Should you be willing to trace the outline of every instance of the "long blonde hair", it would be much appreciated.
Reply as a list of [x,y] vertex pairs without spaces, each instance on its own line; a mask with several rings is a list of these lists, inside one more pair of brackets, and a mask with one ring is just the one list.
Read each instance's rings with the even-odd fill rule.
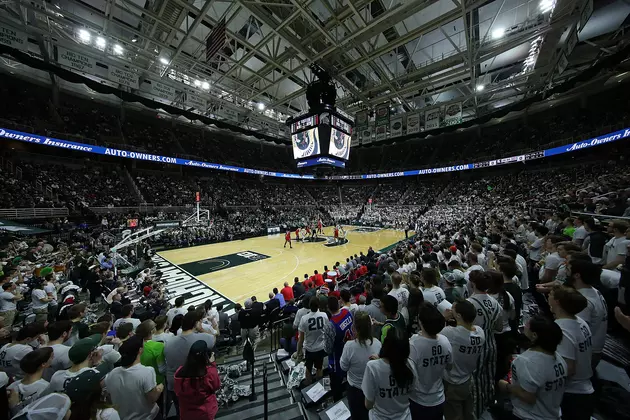
[[356,332],[356,338],[360,345],[367,346],[367,342],[369,339],[369,345],[372,345],[373,341],[371,320],[368,314],[364,312],[356,312],[353,324]]

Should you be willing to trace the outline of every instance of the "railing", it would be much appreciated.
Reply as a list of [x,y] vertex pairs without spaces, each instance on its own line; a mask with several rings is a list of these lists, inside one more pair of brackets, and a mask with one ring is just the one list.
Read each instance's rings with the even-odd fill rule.
[[630,221],[630,217],[626,217],[620,216],[601,214],[591,213],[579,212],[571,211],[572,216],[573,215],[578,215],[589,216],[595,218],[615,219],[626,220]]
[[63,208],[27,208],[5,209],[0,209],[0,218],[7,219],[27,219],[44,218],[67,217],[69,214],[69,209],[65,207]]
[[190,210],[190,206],[165,206],[143,205],[137,206],[115,207],[90,207],[89,209],[96,214],[126,213],[154,213],[162,211],[162,212],[171,213],[186,211]]
[[269,401],[268,390],[267,367],[266,363],[263,368],[263,384],[264,406],[264,420],[268,420],[268,405]]

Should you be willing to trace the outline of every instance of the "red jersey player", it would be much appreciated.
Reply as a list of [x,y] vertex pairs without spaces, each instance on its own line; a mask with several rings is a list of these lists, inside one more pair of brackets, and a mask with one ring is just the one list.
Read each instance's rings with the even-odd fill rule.
[[287,242],[290,246],[291,249],[292,247],[290,231],[288,229],[285,234],[285,239],[284,248],[286,248],[286,247]]
[[317,233],[323,233],[322,226],[323,228],[323,225],[321,219],[318,219],[317,228]]

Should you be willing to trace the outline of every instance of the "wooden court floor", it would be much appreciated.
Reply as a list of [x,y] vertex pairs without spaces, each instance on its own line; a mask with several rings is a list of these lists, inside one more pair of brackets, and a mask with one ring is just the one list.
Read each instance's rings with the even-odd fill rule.
[[[404,232],[386,229],[370,232],[356,232],[352,226],[346,227],[348,243],[333,247],[326,247],[323,242],[307,243],[293,242],[293,249],[283,248],[284,234],[272,235],[248,239],[159,252],[158,254],[172,263],[179,266],[189,263],[208,261],[215,257],[241,253],[249,251],[267,256],[267,258],[231,267],[229,265],[207,274],[197,274],[196,277],[213,289],[237,303],[243,303],[246,298],[256,295],[259,301],[265,301],[274,287],[282,288],[285,281],[292,285],[294,277],[302,279],[305,273],[312,274],[316,268],[321,273],[325,264],[330,268],[336,261],[345,262],[345,258],[361,251],[366,252],[370,245],[377,251],[404,239]],[[332,235],[332,227],[324,228],[324,235]]]

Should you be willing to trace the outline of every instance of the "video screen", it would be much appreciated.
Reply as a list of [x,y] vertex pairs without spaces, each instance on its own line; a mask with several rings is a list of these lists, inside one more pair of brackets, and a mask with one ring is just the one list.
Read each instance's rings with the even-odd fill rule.
[[351,136],[335,128],[331,128],[331,135],[328,154],[337,157],[341,159],[348,160],[350,151]]
[[320,154],[320,145],[318,132],[318,128],[314,127],[305,131],[292,135],[292,142],[294,159],[301,159]]

